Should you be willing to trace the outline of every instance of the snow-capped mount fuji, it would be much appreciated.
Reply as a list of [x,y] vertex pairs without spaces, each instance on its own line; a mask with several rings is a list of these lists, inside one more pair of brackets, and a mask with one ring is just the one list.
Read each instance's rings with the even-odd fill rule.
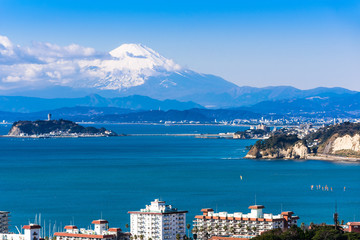
[[89,70],[92,75],[97,76],[95,81],[86,81],[81,85],[76,85],[72,87],[93,88],[103,90],[112,90],[117,91],[121,96],[135,95],[143,95],[162,100],[167,99],[175,99],[185,101],[195,101],[205,105],[219,106],[217,97],[220,93],[222,99],[230,100],[238,87],[236,85],[226,81],[222,78],[211,75],[197,73],[188,69],[183,68],[172,60],[165,58],[155,51],[141,44],[124,44],[108,53],[112,58],[101,60],[83,61],[81,67]]
[[144,84],[149,77],[163,75],[167,72],[173,72],[181,70],[181,67],[170,60],[162,56],[153,50],[141,44],[124,44],[109,52],[111,58],[100,61],[98,59],[91,61],[86,61],[82,62],[82,67],[89,70],[91,74],[98,76],[94,82],[89,82],[82,87],[94,87],[99,89],[114,90],[124,90],[124,89]]
[[141,44],[123,44],[110,52],[110,55],[118,59],[122,59],[122,67],[129,69],[137,70],[149,68],[148,69],[158,70],[175,71],[181,70],[181,67],[173,62],[173,61],[162,56],[158,53],[151,49]]
[[109,56],[103,59],[86,60],[79,62],[79,66],[87,72],[89,78],[85,78],[81,81],[73,81],[73,87],[95,88],[103,90],[118,90],[120,91],[132,87],[144,84],[149,77],[162,75],[166,72],[172,72],[181,70],[181,67],[170,60],[162,56],[153,50],[141,44],[124,44],[119,47],[109,52]]

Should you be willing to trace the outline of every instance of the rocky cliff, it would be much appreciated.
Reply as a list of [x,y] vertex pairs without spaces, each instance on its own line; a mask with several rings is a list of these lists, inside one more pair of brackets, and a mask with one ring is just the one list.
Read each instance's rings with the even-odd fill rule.
[[338,156],[352,158],[360,158],[360,123],[344,123],[342,124],[329,126],[321,128],[317,131],[306,136],[300,140],[294,135],[276,135],[269,138],[269,139],[257,141],[250,149],[245,158],[286,159],[304,159],[316,156],[320,156],[329,158]]
[[309,148],[300,140],[293,136],[274,136],[265,140],[259,141],[253,146],[251,148],[245,157],[251,159],[258,159],[262,158],[267,159],[303,159],[307,158],[309,152]]
[[360,135],[356,134],[352,136],[348,134],[347,134],[343,136],[339,136],[339,134],[334,134],[334,135],[322,144],[319,147],[317,152],[318,154],[329,155],[335,155],[351,157],[360,157]]
[[52,120],[46,121],[39,120],[35,121],[19,121],[14,123],[7,136],[42,136],[46,137],[59,136],[116,136],[117,134],[111,130],[107,130],[103,128],[98,129],[94,127],[84,127],[75,123],[71,121],[65,120]]

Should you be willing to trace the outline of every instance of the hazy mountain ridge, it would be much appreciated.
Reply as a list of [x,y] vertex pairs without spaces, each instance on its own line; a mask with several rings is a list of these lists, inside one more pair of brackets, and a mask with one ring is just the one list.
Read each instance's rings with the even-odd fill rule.
[[162,101],[143,96],[134,95],[120,98],[105,98],[95,94],[80,98],[56,98],[50,99],[29,97],[7,96],[0,96],[0,111],[13,112],[19,112],[26,113],[42,111],[50,111],[53,109],[68,107],[101,107],[103,108],[108,107],[128,109],[139,110],[161,109],[166,110],[173,109],[177,109],[181,110],[195,108],[201,108],[201,105],[191,102],[182,102],[174,100],[166,100]]
[[346,117],[351,116],[355,117],[360,116],[360,93],[352,93],[348,94],[319,94],[314,96],[302,98],[277,100],[260,102],[248,108],[239,108],[246,110],[251,110],[258,113],[274,113],[282,115],[290,114],[293,115],[311,116],[311,115],[320,117],[323,116],[331,116]]

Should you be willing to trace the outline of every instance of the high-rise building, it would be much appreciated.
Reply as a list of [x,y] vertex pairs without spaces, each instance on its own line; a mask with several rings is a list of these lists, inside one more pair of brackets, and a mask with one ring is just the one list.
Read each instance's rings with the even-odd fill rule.
[[148,239],[159,240],[168,239],[175,240],[178,234],[182,239],[185,234],[186,236],[186,215],[187,211],[182,211],[175,208],[170,205],[166,205],[164,201],[159,201],[159,199],[155,199],[155,200],[151,202],[151,205],[146,205],[146,208],[142,209],[138,211],[129,211],[130,217],[131,232],[132,236],[136,236],[144,239]]
[[252,238],[266,231],[278,228],[286,229],[293,225],[297,225],[298,216],[293,216],[293,212],[289,211],[276,215],[263,213],[264,205],[254,205],[249,207],[251,211],[250,213],[244,214],[240,212],[236,212],[231,214],[224,212],[214,213],[214,209],[208,208],[202,209],[203,215],[195,216],[193,232],[197,234],[198,239],[207,239],[213,236],[230,236],[242,238]]
[[0,211],[0,233],[8,233],[9,229],[9,218],[10,212],[4,211]]

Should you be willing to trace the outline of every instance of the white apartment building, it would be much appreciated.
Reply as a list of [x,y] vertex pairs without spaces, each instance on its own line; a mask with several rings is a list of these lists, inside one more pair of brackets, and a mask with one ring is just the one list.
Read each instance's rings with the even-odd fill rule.
[[0,211],[0,233],[8,233],[9,229],[9,216],[10,212],[4,211]]
[[94,224],[94,229],[87,229],[83,228],[79,229],[73,225],[64,226],[65,232],[59,232],[53,233],[57,240],[100,240],[104,239],[109,240],[130,240],[130,234],[122,232],[121,228],[109,228],[108,221],[103,219],[102,219],[92,221],[92,224]]
[[178,233],[182,238],[186,233],[186,215],[187,211],[181,211],[175,208],[170,205],[166,205],[164,201],[159,201],[159,199],[155,199],[155,200],[151,202],[151,205],[146,205],[146,208],[142,209],[139,211],[131,211],[127,212],[130,214],[131,235],[135,237],[136,236],[147,240],[150,238],[153,240],[161,240],[166,239],[175,240]]
[[39,240],[41,226],[36,224],[31,224],[23,226],[24,233],[14,234],[16,233],[0,233],[0,240]]
[[203,215],[195,216],[193,232],[198,235],[198,239],[209,238],[213,236],[229,236],[243,238],[251,238],[259,235],[266,231],[278,228],[289,228],[293,225],[297,225],[298,216],[293,216],[293,212],[289,211],[276,215],[263,213],[264,205],[254,205],[249,207],[251,211],[250,213],[244,214],[240,212],[230,213],[224,212],[214,213],[214,210],[210,208],[202,209]]

